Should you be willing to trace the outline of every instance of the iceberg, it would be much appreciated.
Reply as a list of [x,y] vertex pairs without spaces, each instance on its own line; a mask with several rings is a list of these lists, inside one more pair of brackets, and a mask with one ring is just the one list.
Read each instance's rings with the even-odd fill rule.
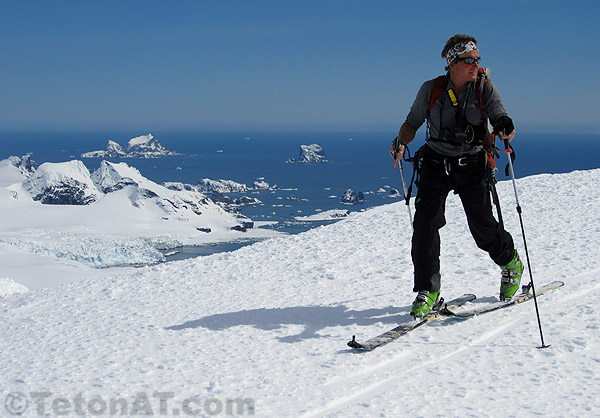
[[350,211],[346,210],[336,209],[325,211],[307,216],[298,216],[293,219],[300,221],[308,222],[321,221],[330,221],[339,220],[347,217],[350,215]]
[[286,163],[324,163],[328,162],[327,157],[323,149],[320,145],[316,144],[309,145],[301,145],[298,160],[291,158],[286,161]]
[[309,145],[301,145],[300,156],[299,154],[298,162],[303,163],[324,163],[328,162],[327,157],[323,149],[320,145],[316,144]]
[[365,202],[365,198],[363,193],[362,192],[358,192],[358,193],[351,189],[348,189],[344,194],[341,199],[341,203],[346,204],[354,204],[361,203]]

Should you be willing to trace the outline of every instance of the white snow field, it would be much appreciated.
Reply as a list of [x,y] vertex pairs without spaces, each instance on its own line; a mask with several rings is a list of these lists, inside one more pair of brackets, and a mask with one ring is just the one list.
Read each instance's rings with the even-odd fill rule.
[[[600,169],[562,174],[534,176],[517,180],[535,284],[562,279],[566,286],[537,298],[547,349],[538,349],[540,338],[533,301],[463,321],[449,318],[436,320],[375,351],[360,354],[345,346],[353,334],[364,340],[407,320],[412,294],[411,232],[403,202],[378,207],[302,234],[274,238],[230,252],[136,269],[104,277],[94,277],[45,289],[26,290],[8,277],[0,280],[0,359],[1,417],[20,412],[24,416],[112,416],[164,415],[292,417],[399,417],[403,416],[484,417],[600,417],[600,309],[597,296],[600,292]],[[497,299],[500,271],[472,242],[458,197],[449,195],[446,214],[448,224],[442,230],[442,295],[449,299],[467,292],[478,295],[477,304]],[[501,181],[499,189],[505,221],[521,253],[525,257],[511,181]]]

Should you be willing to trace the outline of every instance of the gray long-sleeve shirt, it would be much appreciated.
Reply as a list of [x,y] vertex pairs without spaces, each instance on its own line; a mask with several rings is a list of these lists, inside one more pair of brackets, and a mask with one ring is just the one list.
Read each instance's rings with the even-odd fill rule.
[[[429,106],[430,98],[434,86],[435,78],[424,83],[421,87],[406,119],[406,123],[416,130],[420,128],[427,118],[429,116],[429,131],[428,146],[435,151],[447,156],[457,156],[475,153],[482,149],[482,145],[472,145],[468,144],[458,145],[432,140],[440,137],[442,129],[452,129],[457,127],[456,112],[448,96],[447,90],[454,87],[452,81],[448,79],[448,84],[440,97],[436,101],[429,115]],[[474,126],[481,126],[484,122],[481,116],[481,111],[475,93],[476,82],[469,82],[462,91],[458,100],[458,109],[464,109],[464,116],[467,122]],[[483,92],[485,99],[485,107],[484,111],[492,124],[502,115],[507,115],[499,93],[491,81],[487,81]]]

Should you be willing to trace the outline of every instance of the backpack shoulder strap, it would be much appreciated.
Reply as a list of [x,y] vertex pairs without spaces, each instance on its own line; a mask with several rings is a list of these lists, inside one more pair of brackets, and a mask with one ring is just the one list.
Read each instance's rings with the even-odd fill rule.
[[487,156],[487,159],[491,166],[492,170],[496,170],[495,158],[499,157],[497,149],[495,145],[495,135],[488,130],[488,122],[485,110],[486,101],[485,90],[489,77],[489,70],[486,68],[479,68],[479,72],[476,84],[475,95],[479,105],[482,120],[483,120],[486,132],[483,142],[483,146]]
[[435,79],[433,88],[430,96],[429,107],[429,111],[430,113],[434,106],[437,99],[441,97],[444,91],[446,85],[447,79],[447,75],[441,75]]
[[479,72],[477,79],[475,93],[476,98],[479,103],[481,114],[482,119],[484,120],[486,119],[485,108],[485,102],[486,98],[484,93],[489,77],[487,68],[479,68],[478,72]]

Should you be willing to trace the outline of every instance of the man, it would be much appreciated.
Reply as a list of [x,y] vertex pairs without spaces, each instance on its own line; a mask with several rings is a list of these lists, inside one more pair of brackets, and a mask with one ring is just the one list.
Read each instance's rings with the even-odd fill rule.
[[488,253],[492,260],[502,268],[500,294],[502,300],[510,299],[518,289],[524,267],[515,249],[512,237],[493,216],[490,195],[489,181],[493,178],[484,145],[489,139],[487,118],[502,139],[510,141],[515,137],[514,126],[503,105],[499,94],[491,81],[478,81],[480,57],[476,39],[468,35],[455,35],[447,41],[441,53],[447,64],[447,74],[443,80],[443,88],[435,102],[431,101],[436,80],[429,80],[422,85],[407,117],[390,151],[394,158],[401,159],[407,146],[414,138],[419,127],[427,120],[426,144],[417,152],[415,168],[419,173],[417,182],[418,192],[416,199],[411,252],[414,266],[414,292],[419,292],[412,306],[412,314],[416,317],[424,317],[439,302],[441,284],[440,263],[440,240],[439,231],[446,223],[444,212],[447,195],[451,191],[459,195],[465,212],[471,233],[478,247]]

